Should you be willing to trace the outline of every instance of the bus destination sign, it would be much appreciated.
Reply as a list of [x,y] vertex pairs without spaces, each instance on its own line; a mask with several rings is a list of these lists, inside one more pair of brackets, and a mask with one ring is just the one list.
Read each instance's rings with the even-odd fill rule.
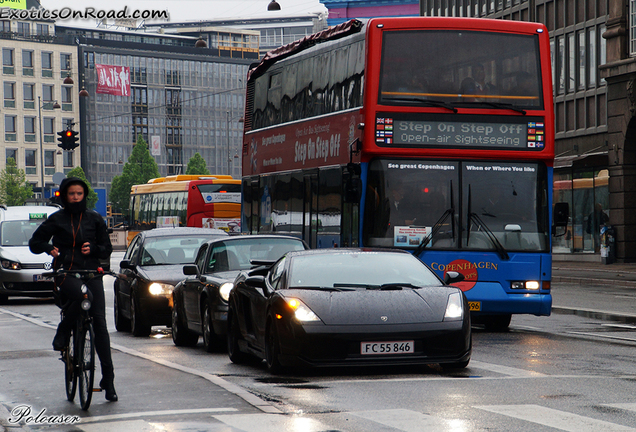
[[541,119],[530,119],[524,118],[522,123],[516,118],[517,122],[486,122],[447,120],[400,119],[392,117],[376,117],[376,144],[383,147],[406,146],[472,148],[489,148],[527,150],[542,150],[545,145],[545,126]]

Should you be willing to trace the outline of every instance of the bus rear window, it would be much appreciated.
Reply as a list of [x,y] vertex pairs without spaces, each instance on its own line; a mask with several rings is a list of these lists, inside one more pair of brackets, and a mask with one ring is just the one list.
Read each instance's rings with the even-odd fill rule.
[[383,39],[379,102],[386,105],[439,106],[445,103],[456,107],[495,108],[507,109],[510,105],[520,109],[543,109],[542,87],[539,64],[539,41],[537,36],[475,31],[445,30],[418,30],[414,31],[388,31],[384,33]]
[[203,197],[205,203],[219,203],[223,202],[228,203],[241,203],[241,184],[201,184],[196,186]]

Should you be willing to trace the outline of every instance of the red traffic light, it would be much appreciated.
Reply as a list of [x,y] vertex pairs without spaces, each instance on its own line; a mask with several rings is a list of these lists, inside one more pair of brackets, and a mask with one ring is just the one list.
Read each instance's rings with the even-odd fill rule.
[[73,136],[73,132],[71,130],[67,130],[65,133],[66,138],[67,137],[71,137]]
[[54,195],[56,198],[60,196],[60,192],[59,190],[55,190]]

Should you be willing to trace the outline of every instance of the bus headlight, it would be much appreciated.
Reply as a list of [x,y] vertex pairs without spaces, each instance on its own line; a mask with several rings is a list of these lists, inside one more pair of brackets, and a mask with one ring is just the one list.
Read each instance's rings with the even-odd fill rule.
[[162,295],[168,295],[172,294],[174,287],[173,285],[155,282],[154,282],[152,283],[151,283],[148,289],[150,294],[155,296]]
[[538,281],[512,281],[511,284],[511,289],[516,289],[535,290],[539,290],[541,285],[542,284]]
[[226,302],[229,300],[229,296],[234,286],[233,283],[227,282],[221,285],[219,289],[219,294],[222,299]]

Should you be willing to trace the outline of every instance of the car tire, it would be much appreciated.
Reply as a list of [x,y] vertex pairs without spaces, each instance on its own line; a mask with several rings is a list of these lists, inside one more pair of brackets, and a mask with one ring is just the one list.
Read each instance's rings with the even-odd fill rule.
[[6,304],[8,301],[8,295],[4,294],[0,294],[0,304]]
[[511,314],[505,314],[503,315],[496,315],[488,316],[484,317],[484,326],[487,331],[498,332],[503,332],[508,331],[511,320]]
[[280,353],[279,337],[274,321],[270,320],[267,326],[266,333],[266,345],[265,343],[266,364],[268,371],[273,374],[279,374],[282,370],[282,366],[279,359]]
[[124,317],[121,310],[119,298],[119,294],[118,290],[115,290],[114,297],[114,317],[115,327],[117,331],[122,332],[128,332],[131,328],[131,324],[130,319]]
[[172,332],[172,338],[175,345],[178,346],[190,347],[195,346],[198,342],[199,336],[195,333],[189,330],[181,318],[178,309],[176,302],[175,301],[172,311],[172,324],[171,328]]
[[214,331],[212,320],[212,316],[211,309],[209,304],[206,300],[204,307],[202,325],[202,330],[203,342],[205,350],[209,353],[215,352],[216,349],[220,347],[221,343],[219,338]]
[[239,341],[242,339],[238,322],[238,318],[234,312],[230,310],[228,313],[228,322],[227,347],[228,355],[231,361],[236,364],[244,364],[248,359],[248,354],[241,352],[239,346]]
[[136,295],[132,292],[131,299],[131,303],[130,307],[131,311],[131,326],[132,334],[137,337],[144,337],[149,336],[151,330],[151,326],[145,323],[143,319]]

